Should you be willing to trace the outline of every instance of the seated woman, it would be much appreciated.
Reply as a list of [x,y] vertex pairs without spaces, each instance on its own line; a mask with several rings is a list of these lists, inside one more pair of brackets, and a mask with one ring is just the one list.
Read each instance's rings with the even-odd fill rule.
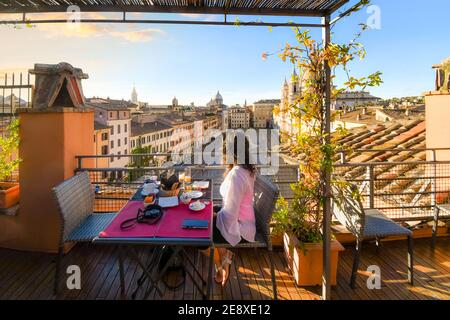
[[[234,163],[228,166],[225,178],[220,188],[220,193],[223,199],[221,208],[215,208],[216,214],[214,220],[214,243],[228,243],[235,246],[242,241],[254,242],[256,233],[255,216],[253,205],[255,174],[255,166],[250,163],[249,148],[249,142],[245,137],[245,150],[241,150],[245,155],[245,160],[238,164],[238,158],[239,145],[237,137],[234,140]],[[218,248],[218,254],[215,254],[216,275],[215,282],[225,285],[229,277],[230,267],[232,261],[232,252],[224,248]]]

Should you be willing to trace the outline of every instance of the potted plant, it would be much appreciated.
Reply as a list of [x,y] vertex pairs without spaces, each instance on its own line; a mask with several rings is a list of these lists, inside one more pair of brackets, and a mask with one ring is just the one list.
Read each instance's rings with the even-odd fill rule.
[[4,137],[0,137],[0,205],[0,209],[6,209],[16,205],[19,201],[19,183],[7,181],[5,180],[10,179],[13,173],[18,167],[20,160],[18,157],[19,135],[19,123],[18,119],[14,119],[7,128],[6,131],[7,135]]
[[[283,99],[283,103],[274,112],[282,112],[291,119],[293,133],[288,136],[291,154],[300,160],[300,168],[301,176],[298,182],[291,185],[293,197],[289,202],[284,199],[279,199],[274,217],[274,234],[283,234],[284,250],[288,264],[294,275],[297,284],[306,286],[322,284],[323,238],[322,234],[324,206],[329,196],[327,183],[332,175],[337,150],[343,149],[339,143],[340,139],[345,133],[345,128],[338,128],[331,135],[327,127],[325,111],[328,98],[332,99],[347,90],[363,89],[381,84],[381,72],[376,72],[366,77],[357,78],[350,76],[349,63],[357,58],[364,58],[365,50],[357,40],[368,27],[362,24],[362,30],[357,34],[355,39],[346,44],[331,43],[327,47],[312,38],[308,30],[294,28],[297,45],[288,44],[278,53],[281,59],[292,63],[295,70],[291,82],[298,85],[295,96]],[[335,285],[339,252],[344,248],[334,239],[331,246],[331,283]],[[328,68],[333,81],[337,71],[348,77],[341,87],[332,86],[331,97],[327,97],[327,85],[326,78]],[[332,123],[336,113],[330,115]]]

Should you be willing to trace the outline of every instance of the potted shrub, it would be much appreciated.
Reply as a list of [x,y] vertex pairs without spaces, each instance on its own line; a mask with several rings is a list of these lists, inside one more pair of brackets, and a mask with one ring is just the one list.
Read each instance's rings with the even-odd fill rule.
[[[296,284],[302,286],[313,286],[322,284],[323,258],[322,235],[321,229],[322,225],[322,214],[317,214],[310,206],[312,202],[310,190],[305,186],[303,182],[300,182],[293,187],[295,194],[293,200],[289,204],[284,198],[280,198],[277,204],[277,208],[274,214],[275,225],[273,230],[274,234],[283,234],[283,243],[285,256],[289,267],[293,274]],[[345,250],[337,240],[333,239],[331,246],[331,284],[335,286],[338,263],[339,252]]]
[[6,209],[16,205],[19,201],[19,187],[18,183],[6,181],[4,180],[10,179],[13,173],[18,167],[20,160],[18,157],[19,133],[19,124],[18,119],[14,119],[6,129],[7,135],[4,137],[0,137],[0,205],[0,209]]

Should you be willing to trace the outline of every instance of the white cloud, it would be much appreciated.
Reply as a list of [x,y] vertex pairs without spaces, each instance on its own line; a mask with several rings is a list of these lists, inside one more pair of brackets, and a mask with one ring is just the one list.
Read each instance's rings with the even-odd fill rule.
[[[63,37],[70,38],[115,37],[130,42],[147,42],[151,41],[158,35],[166,34],[163,30],[155,28],[148,28],[144,29],[140,28],[135,24],[129,24],[126,28],[122,25],[101,23],[68,23],[46,24],[35,24],[22,29],[31,29],[43,32],[45,37],[50,38],[59,38]],[[55,19],[59,20],[68,18],[67,13],[47,13],[45,14],[32,14],[26,17],[31,20],[48,20]],[[119,15],[108,13],[103,14],[98,13],[81,13],[81,19],[120,19]]]

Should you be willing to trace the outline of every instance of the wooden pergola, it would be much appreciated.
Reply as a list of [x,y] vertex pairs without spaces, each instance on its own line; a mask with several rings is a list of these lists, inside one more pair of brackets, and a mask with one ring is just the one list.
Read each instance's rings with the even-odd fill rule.
[[[240,16],[263,16],[302,17],[311,17],[321,19],[318,23],[281,22],[277,23],[256,21],[239,22],[239,25],[249,26],[298,27],[310,27],[321,28],[323,32],[323,45],[328,46],[331,42],[331,26],[343,17],[349,14],[355,7],[360,5],[363,1],[339,0],[0,0],[0,14],[9,14],[22,15],[19,19],[0,20],[0,24],[49,23],[68,23],[67,19],[28,19],[26,14],[41,13],[59,13],[70,12],[75,8],[81,12],[113,12],[122,13],[122,19],[81,19],[76,22],[85,23],[140,23],[173,24],[222,25],[237,25],[234,21],[227,21],[227,15]],[[323,275],[322,295],[323,299],[330,299],[331,288],[330,283],[330,257],[331,235],[331,173],[326,176],[325,182],[327,193],[324,211],[323,234],[324,238]],[[128,19],[127,13],[188,14],[212,15],[210,14],[223,15],[224,21],[173,20],[167,19]],[[324,110],[326,122],[326,133],[330,133],[331,103],[331,69],[325,62],[326,87],[325,92]],[[350,2],[354,2],[352,7],[345,11],[338,14],[336,12]],[[332,21],[332,14],[336,15]],[[331,136],[327,134],[328,140]]]

